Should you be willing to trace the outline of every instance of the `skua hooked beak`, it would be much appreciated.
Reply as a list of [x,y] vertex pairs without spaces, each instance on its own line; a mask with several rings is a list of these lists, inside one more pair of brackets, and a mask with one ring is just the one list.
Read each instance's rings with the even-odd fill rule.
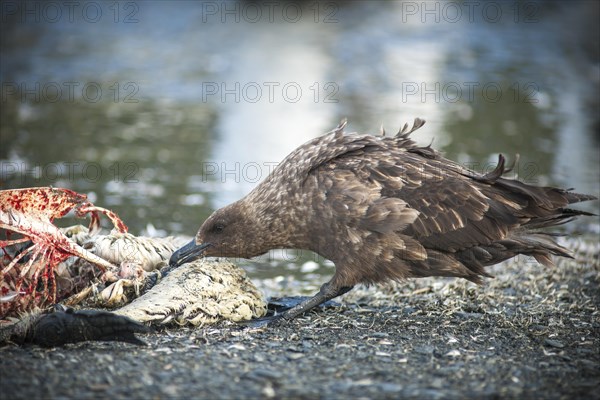
[[204,252],[212,243],[208,243],[196,244],[194,239],[187,244],[176,251],[171,255],[169,262],[170,267],[177,267],[188,262],[195,260],[201,257]]

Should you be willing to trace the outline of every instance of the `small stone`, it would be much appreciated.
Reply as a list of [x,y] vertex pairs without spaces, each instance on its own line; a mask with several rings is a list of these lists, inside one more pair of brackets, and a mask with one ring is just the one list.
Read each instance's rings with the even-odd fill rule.
[[483,314],[479,313],[463,312],[456,312],[454,315],[461,319],[479,319],[483,318]]
[[444,379],[440,378],[435,378],[431,380],[430,385],[432,387],[436,389],[441,389],[445,387],[446,385],[446,383]]
[[293,352],[286,355],[286,357],[290,360],[296,360],[304,357],[304,354],[300,353]]
[[377,391],[380,391],[384,393],[395,393],[399,392],[403,390],[403,386],[398,384],[390,383],[382,383],[375,386],[380,390]]
[[370,333],[369,337],[378,338],[386,338],[390,335],[388,333],[382,332],[375,332],[371,334]]
[[267,385],[263,388],[262,393],[266,398],[271,398],[275,397],[275,391],[271,384]]
[[267,369],[259,368],[258,368],[246,374],[248,377],[261,380],[262,379],[272,380],[276,380],[280,379],[284,376],[281,372]]
[[461,355],[460,351],[455,349],[454,349],[445,354],[446,357],[457,357]]
[[557,340],[551,339],[545,339],[544,344],[546,344],[548,346],[558,348],[564,348],[565,346],[563,343]]
[[420,346],[414,348],[414,351],[419,354],[429,355],[433,354],[434,350],[434,347],[432,346]]
[[587,368],[594,369],[597,367],[597,363],[593,361],[585,359],[581,359],[579,360],[578,360],[580,364]]

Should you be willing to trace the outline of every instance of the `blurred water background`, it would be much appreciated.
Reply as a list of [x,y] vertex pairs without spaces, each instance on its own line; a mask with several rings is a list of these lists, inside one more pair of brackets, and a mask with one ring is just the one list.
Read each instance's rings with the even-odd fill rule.
[[[394,1],[219,2],[163,1],[71,2],[4,1],[1,10],[0,176],[2,189],[50,185],[85,192],[95,204],[115,210],[135,234],[193,234],[211,211],[247,194],[288,153],[302,143],[333,128],[343,117],[349,120],[348,131],[377,133],[383,124],[389,133],[418,116],[428,122],[414,137],[425,146],[431,142],[447,156],[480,171],[494,167],[498,153],[522,155],[517,168],[520,178],[531,183],[560,185],[598,196],[600,171],[600,104],[599,9],[597,1],[541,2],[528,1],[432,2]],[[598,211],[598,201],[580,205],[591,212]],[[590,220],[575,227],[586,230]],[[318,268],[309,262],[304,270]]]

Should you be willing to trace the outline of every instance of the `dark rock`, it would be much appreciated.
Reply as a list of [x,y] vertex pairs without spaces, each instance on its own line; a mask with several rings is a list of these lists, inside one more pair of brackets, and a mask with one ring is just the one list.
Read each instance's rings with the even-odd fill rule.
[[390,383],[380,383],[382,384],[377,384],[375,387],[377,391],[377,392],[388,393],[398,393],[402,391],[403,390],[403,386],[398,384]]
[[435,349],[433,346],[419,346],[414,348],[414,352],[419,353],[417,354],[429,355],[433,354],[433,353]]
[[455,313],[454,314],[454,315],[461,319],[479,319],[483,318],[484,314],[471,312],[464,312],[460,311]]
[[374,332],[369,334],[369,337],[376,338],[385,338],[389,337],[389,334],[384,332]]
[[557,340],[551,339],[545,339],[544,342],[544,344],[551,347],[560,348],[564,348],[565,346],[563,343]]
[[280,379],[284,376],[281,372],[273,370],[260,368],[256,368],[245,375],[250,379],[265,380],[270,380],[275,381]]

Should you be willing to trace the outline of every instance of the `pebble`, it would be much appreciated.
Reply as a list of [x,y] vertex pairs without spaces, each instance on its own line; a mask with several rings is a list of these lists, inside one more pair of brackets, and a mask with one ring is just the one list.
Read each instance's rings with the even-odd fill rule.
[[433,346],[419,346],[414,348],[414,351],[419,354],[429,355],[433,354],[434,350],[435,350]]
[[389,337],[389,334],[384,332],[375,332],[368,335],[369,337],[378,338],[385,338]]
[[260,368],[257,368],[252,371],[251,371],[245,375],[252,379],[256,379],[261,380],[265,379],[272,380],[277,380],[282,378],[283,374],[282,373],[278,371]]
[[457,357],[461,355],[460,351],[455,349],[454,349],[445,354],[446,357]]
[[304,357],[304,354],[300,353],[293,352],[291,353],[286,354],[286,357],[290,360],[296,360],[300,359]]
[[460,311],[453,314],[459,318],[464,319],[479,319],[483,318],[483,314],[481,313],[464,312]]
[[382,384],[375,385],[377,389],[377,391],[380,391],[384,393],[395,393],[400,392],[403,390],[403,386],[399,384],[389,383],[380,383]]
[[563,343],[557,340],[551,339],[545,339],[544,343],[549,346],[556,348],[564,348],[565,346]]

